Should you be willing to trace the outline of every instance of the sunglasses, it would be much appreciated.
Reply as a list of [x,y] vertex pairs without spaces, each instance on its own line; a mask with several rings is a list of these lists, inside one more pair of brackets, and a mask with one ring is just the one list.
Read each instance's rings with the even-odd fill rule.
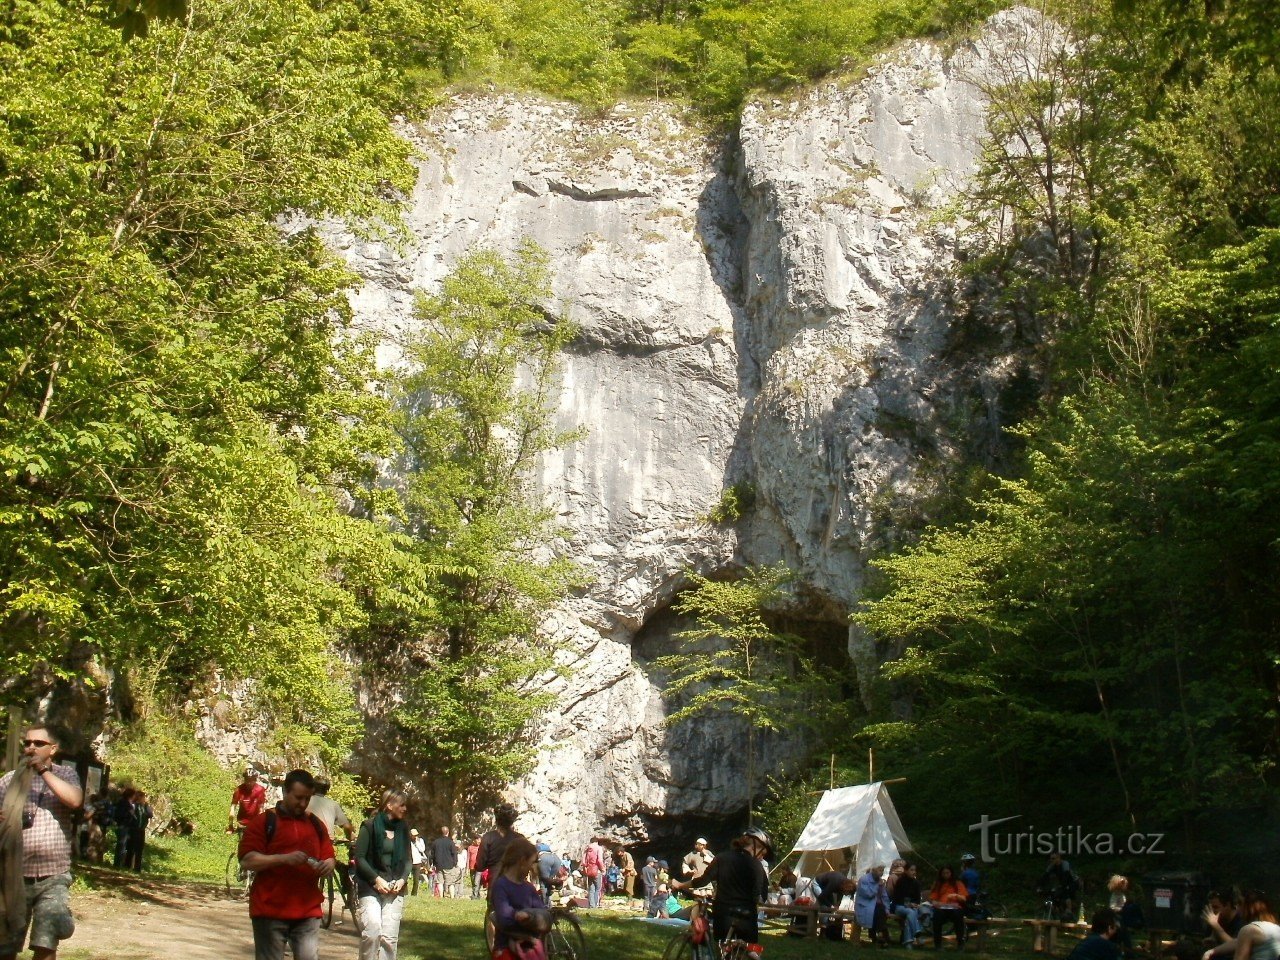
[[22,742],[23,747],[33,747],[40,748],[52,745],[52,741],[29,739],[24,739]]

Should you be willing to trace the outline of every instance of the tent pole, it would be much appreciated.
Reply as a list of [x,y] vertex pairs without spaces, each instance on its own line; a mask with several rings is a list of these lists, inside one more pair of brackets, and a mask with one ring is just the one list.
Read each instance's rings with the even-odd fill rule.
[[868,755],[868,783],[872,783],[875,781],[874,772],[874,748],[869,748]]
[[830,762],[829,789],[835,789],[834,779],[835,767],[835,753],[832,752]]

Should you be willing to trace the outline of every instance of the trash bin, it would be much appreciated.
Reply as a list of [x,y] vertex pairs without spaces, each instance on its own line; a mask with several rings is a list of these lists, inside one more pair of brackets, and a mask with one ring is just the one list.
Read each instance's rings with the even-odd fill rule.
[[1202,916],[1208,890],[1207,879],[1201,874],[1193,872],[1172,872],[1144,876],[1143,881],[1146,894],[1144,905],[1148,929],[1170,930],[1182,934],[1201,934],[1205,928]]

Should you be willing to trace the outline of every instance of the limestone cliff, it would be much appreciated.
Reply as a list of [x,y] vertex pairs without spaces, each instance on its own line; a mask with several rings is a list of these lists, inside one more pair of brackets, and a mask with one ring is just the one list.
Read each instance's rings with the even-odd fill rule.
[[[539,768],[513,791],[526,810],[521,827],[573,850],[600,829],[635,840],[662,835],[676,818],[731,816],[743,806],[741,731],[720,720],[664,730],[660,679],[647,667],[652,658],[676,648],[669,605],[688,568],[705,573],[784,559],[812,586],[796,616],[809,619],[815,641],[849,646],[850,665],[868,655],[848,633],[844,618],[859,595],[869,551],[888,534],[893,503],[912,500],[956,451],[952,437],[994,433],[1012,366],[1000,342],[979,357],[953,349],[955,227],[936,215],[973,170],[983,136],[981,80],[1034,45],[1043,25],[1031,11],[1017,9],[995,16],[976,37],[949,47],[921,41],[897,48],[859,78],[831,81],[797,96],[749,104],[734,138],[709,138],[675,108],[647,103],[622,105],[603,118],[581,116],[571,107],[513,95],[459,96],[407,133],[420,152],[408,250],[337,240],[368,282],[353,299],[357,313],[385,337],[385,360],[394,362],[396,335],[410,323],[413,290],[434,285],[475,244],[507,250],[529,235],[551,253],[556,295],[583,333],[566,359],[558,413],[563,426],[585,425],[587,437],[543,463],[540,484],[572,534],[572,551],[592,576],[592,587],[557,611],[546,627],[575,650],[572,678],[551,681],[559,706],[544,722]],[[733,530],[701,519],[735,481],[748,481],[759,491],[752,512]],[[793,744],[771,741],[762,767],[777,770],[796,752]]]

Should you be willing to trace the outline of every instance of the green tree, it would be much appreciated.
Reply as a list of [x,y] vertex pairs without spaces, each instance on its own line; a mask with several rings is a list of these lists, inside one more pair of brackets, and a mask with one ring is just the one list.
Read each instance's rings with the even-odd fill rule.
[[677,707],[665,717],[667,726],[683,723],[707,713],[724,713],[743,721],[747,729],[746,777],[748,817],[753,816],[756,785],[757,740],[759,733],[802,732],[818,709],[831,707],[832,693],[828,677],[815,664],[801,637],[771,628],[766,619],[768,609],[787,601],[787,587],[795,578],[783,565],[747,569],[739,579],[719,582],[691,572],[692,587],[672,605],[676,613],[693,618],[695,625],[679,634],[687,650],[656,659],[655,666],[669,674],[662,694]]
[[1052,320],[1041,329],[1048,403],[1017,431],[1025,445],[1022,460],[910,547],[877,563],[885,581],[855,619],[898,655],[882,672],[911,713],[867,729],[880,742],[927,744],[921,760],[994,758],[1013,797],[1046,801],[1040,784],[1063,762],[1090,773],[1092,802],[1196,833],[1196,816],[1214,807],[1255,804],[1272,788],[1280,747],[1273,693],[1278,687],[1275,476],[1280,447],[1275,391],[1277,254],[1274,184],[1280,180],[1273,37],[1258,34],[1263,13],[1255,3],[1226,3],[1216,9],[1138,0],[1114,8],[1082,4],[1067,23],[1072,33],[1041,72],[994,92],[995,141],[975,193],[980,212],[1013,211],[1014,233],[989,232],[985,269],[997,264],[1014,301],[1033,283]]
[[388,406],[377,394],[371,346],[354,333],[344,291],[356,281],[310,229],[281,226],[304,217],[338,216],[373,230],[399,215],[387,192],[409,187],[408,147],[393,134],[379,104],[388,82],[362,35],[337,29],[326,11],[284,2],[192,2],[181,21],[162,21],[127,45],[101,5],[23,0],[0,13],[0,107],[7,118],[0,136],[0,453],[0,648],[8,696],[24,696],[59,674],[80,683],[86,662],[116,674],[126,709],[188,696],[218,675],[246,680],[281,719],[304,720],[339,752],[352,735],[353,700],[332,644],[363,617],[349,587],[383,574],[393,555],[386,528],[338,511],[338,497],[378,514],[387,498],[374,487],[375,460],[395,447]]
[[533,768],[530,724],[552,701],[539,680],[560,670],[552,643],[538,632],[542,619],[575,581],[575,566],[559,555],[553,511],[532,484],[539,457],[575,439],[554,426],[560,352],[575,334],[566,317],[549,314],[543,305],[551,299],[546,253],[527,240],[508,261],[492,251],[476,251],[463,258],[445,279],[439,293],[418,298],[418,328],[404,342],[406,371],[399,384],[406,475],[404,502],[409,532],[420,560],[448,571],[430,588],[435,604],[428,617],[402,617],[383,628],[396,644],[418,640],[422,661],[396,713],[425,766],[443,779],[444,800],[451,809],[463,798],[472,803]]

